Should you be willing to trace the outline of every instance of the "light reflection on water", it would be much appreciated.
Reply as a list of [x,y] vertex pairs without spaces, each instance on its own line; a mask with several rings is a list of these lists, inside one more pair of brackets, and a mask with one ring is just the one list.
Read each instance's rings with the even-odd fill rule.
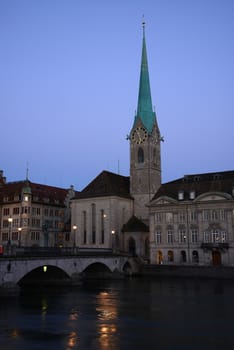
[[146,349],[187,350],[197,349],[211,350],[221,348],[225,350],[234,348],[234,337],[233,333],[234,325],[234,281],[176,280],[169,279],[154,281],[139,279],[130,280],[87,284],[76,289],[38,291],[32,290],[23,292],[18,298],[0,300],[0,349],[14,350],[18,349],[33,350],[55,349],[60,350],[138,350]]

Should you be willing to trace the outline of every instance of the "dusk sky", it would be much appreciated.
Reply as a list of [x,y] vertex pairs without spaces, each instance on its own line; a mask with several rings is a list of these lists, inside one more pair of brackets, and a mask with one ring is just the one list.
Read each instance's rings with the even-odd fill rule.
[[0,0],[0,118],[1,122],[0,149],[0,168],[9,181],[25,180],[27,164],[29,169],[29,179],[33,182],[66,188],[73,184],[76,190],[81,190],[103,170],[129,175],[129,141],[125,140],[132,127],[137,104],[142,43],[142,14],[146,23],[145,30],[152,99],[160,129],[165,141],[162,145],[162,180],[167,182],[187,174],[230,170],[234,169],[233,151],[234,147],[234,0]]

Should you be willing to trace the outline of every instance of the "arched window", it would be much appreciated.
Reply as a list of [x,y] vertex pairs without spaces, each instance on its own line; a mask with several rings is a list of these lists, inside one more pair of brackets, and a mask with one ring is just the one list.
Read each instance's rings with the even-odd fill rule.
[[158,252],[157,250],[156,260],[157,265],[158,264],[162,264],[163,262],[163,254],[160,250]]
[[195,249],[192,253],[192,260],[194,263],[198,263],[199,261],[199,256],[197,251]]
[[136,253],[136,245],[135,240],[131,237],[130,236],[128,243],[128,247],[129,253],[133,255],[133,257]]
[[173,262],[174,260],[174,255],[172,250],[169,250],[168,253],[168,260],[169,262]]
[[187,251],[182,250],[181,253],[181,261],[184,263],[187,261],[186,252]]
[[143,163],[144,161],[144,152],[142,148],[140,147],[139,146],[138,153],[138,163]]

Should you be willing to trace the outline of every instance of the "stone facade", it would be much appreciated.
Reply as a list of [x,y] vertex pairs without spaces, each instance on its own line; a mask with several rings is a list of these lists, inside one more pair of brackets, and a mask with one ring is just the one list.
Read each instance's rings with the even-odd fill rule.
[[43,247],[66,246],[72,246],[71,240],[70,229],[71,214],[70,211],[70,199],[75,196],[75,192],[73,188],[65,189],[33,183],[28,180],[13,182],[6,182],[6,178],[3,177],[3,172],[1,172],[0,181],[0,245],[4,247],[4,250],[9,250],[15,246],[30,247],[34,246]]
[[122,231],[122,226],[130,216],[132,212],[132,200],[127,198],[122,198],[115,195],[111,195],[109,196],[87,198],[77,198],[72,201],[72,227],[76,228],[73,232],[74,243],[76,247],[85,248],[110,248],[114,250],[123,251],[124,245]]
[[187,264],[210,265],[227,265],[234,266],[234,171],[226,172],[190,175],[177,180],[163,184],[155,195],[149,206],[150,208],[150,260],[152,264],[169,264],[174,265]]

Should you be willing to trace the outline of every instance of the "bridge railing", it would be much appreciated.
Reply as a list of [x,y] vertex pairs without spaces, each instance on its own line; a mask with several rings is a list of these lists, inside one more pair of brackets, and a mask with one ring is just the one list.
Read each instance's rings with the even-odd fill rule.
[[95,256],[112,255],[114,254],[113,249],[109,248],[90,248],[68,247],[10,247],[10,249],[5,249],[2,255],[0,255],[2,258],[7,257],[41,257],[62,256]]

